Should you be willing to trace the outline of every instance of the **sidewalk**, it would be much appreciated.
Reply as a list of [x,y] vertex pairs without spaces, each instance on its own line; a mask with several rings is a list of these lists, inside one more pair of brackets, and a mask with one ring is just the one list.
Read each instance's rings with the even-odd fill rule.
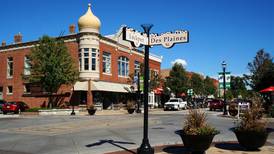
[[[243,148],[236,142],[220,142],[216,143],[212,143],[211,147],[205,152],[208,154],[270,154],[274,153],[274,148],[273,144],[269,143],[265,143],[267,144],[259,149],[261,150],[255,151],[247,151]],[[176,144],[174,145],[166,145],[158,146],[154,147],[155,153],[156,154],[190,154],[183,146],[182,144]],[[124,151],[119,151],[107,153],[104,154],[136,154],[136,149],[129,150],[125,149]]]

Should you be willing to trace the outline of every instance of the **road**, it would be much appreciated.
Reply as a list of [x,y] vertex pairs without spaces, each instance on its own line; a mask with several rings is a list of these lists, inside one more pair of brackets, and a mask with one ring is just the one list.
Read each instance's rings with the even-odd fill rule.
[[[7,117],[0,116],[0,154],[85,154],[101,154],[106,152],[117,151],[125,149],[130,149],[139,147],[141,143],[143,135],[143,118],[142,114],[107,115],[85,116],[22,116],[10,115]],[[155,111],[150,113],[149,120],[149,141],[152,146],[167,144],[178,144],[182,143],[181,139],[174,131],[181,129],[187,113],[187,111]],[[206,111],[208,116],[208,122],[222,132],[219,135],[215,136],[214,141],[236,141],[236,136],[228,129],[235,126],[233,119],[225,117],[220,117],[221,112],[214,112]],[[269,142],[274,143],[274,136],[272,132],[268,139]],[[270,127],[273,127],[273,123],[270,121]]]

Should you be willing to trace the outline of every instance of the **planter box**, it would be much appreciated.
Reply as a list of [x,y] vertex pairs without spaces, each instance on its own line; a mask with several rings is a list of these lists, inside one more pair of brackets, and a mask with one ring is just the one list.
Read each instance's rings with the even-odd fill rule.
[[[47,110],[39,110],[39,115],[70,115],[72,111],[72,109],[51,109]],[[74,112],[77,114],[75,115],[79,114],[79,109],[74,109]]]

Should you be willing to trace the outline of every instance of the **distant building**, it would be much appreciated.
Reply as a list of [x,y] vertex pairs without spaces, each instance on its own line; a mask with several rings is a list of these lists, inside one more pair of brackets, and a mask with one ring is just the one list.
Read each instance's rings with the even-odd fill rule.
[[[116,34],[106,36],[102,36],[100,33],[101,21],[92,13],[90,3],[87,12],[79,18],[78,23],[79,32],[75,32],[76,26],[72,25],[69,26],[69,34],[59,37],[64,40],[72,57],[78,63],[80,75],[79,76],[80,80],[73,86],[65,85],[60,88],[58,93],[68,93],[71,95],[60,101],[61,103],[75,101],[85,104],[90,104],[99,102],[103,103],[104,108],[108,108],[113,103],[119,103],[125,101],[125,97],[130,89],[132,83],[128,83],[129,75],[135,72],[139,71],[140,65],[144,60],[144,52],[135,48],[128,42],[122,39],[122,26]],[[14,36],[14,43],[8,45],[4,40],[0,47],[0,96],[7,101],[24,101],[31,107],[38,107],[43,105],[47,102],[47,98],[43,97],[39,97],[31,94],[30,85],[22,80],[22,75],[30,75],[29,66],[28,64],[31,48],[39,42],[37,41],[23,42],[22,35],[20,33]],[[162,58],[155,55],[150,55],[150,69],[157,73],[160,73],[160,67],[162,60]]]

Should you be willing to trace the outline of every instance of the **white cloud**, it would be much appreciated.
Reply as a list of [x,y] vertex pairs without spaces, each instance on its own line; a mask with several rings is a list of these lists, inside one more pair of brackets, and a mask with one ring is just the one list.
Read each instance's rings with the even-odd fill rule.
[[177,59],[171,62],[172,66],[173,65],[176,63],[178,63],[182,64],[182,66],[186,67],[187,65],[187,64],[186,60],[182,59]]

